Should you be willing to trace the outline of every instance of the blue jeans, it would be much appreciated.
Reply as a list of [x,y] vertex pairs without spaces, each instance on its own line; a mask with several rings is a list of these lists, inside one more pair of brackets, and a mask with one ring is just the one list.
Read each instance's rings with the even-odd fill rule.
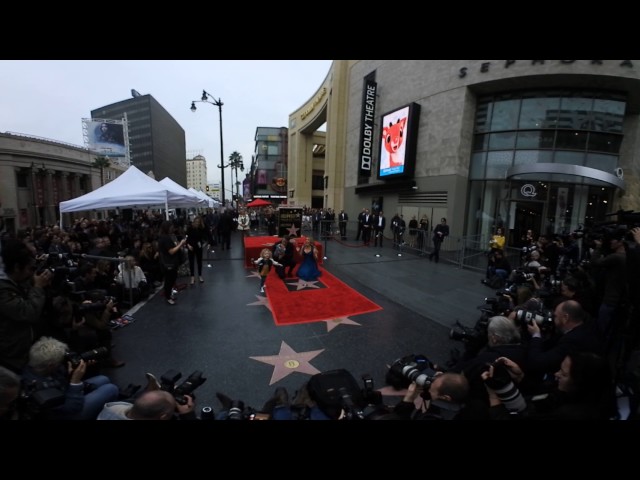
[[107,402],[112,402],[117,400],[119,395],[119,388],[114,384],[112,384],[110,379],[103,375],[99,375],[83,381],[93,385],[97,388],[84,396],[84,405],[82,411],[71,418],[74,420],[95,420],[102,409]]

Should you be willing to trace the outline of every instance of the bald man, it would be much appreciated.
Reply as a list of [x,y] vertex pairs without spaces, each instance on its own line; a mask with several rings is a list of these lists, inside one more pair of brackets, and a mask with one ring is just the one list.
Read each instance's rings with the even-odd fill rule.
[[133,404],[123,401],[106,403],[103,409],[98,416],[96,420],[171,420],[176,418],[176,414],[181,419],[195,419],[193,399],[187,395],[184,396],[187,401],[185,405],[178,404],[173,396],[168,392],[162,390],[146,391],[138,397]]

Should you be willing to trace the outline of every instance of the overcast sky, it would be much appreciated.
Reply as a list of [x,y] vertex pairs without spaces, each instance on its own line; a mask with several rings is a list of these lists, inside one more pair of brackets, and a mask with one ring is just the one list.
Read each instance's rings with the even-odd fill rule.
[[[200,100],[203,89],[222,101],[224,152],[225,162],[233,151],[238,151],[243,157],[245,165],[249,167],[254,149],[256,127],[287,127],[289,114],[298,108],[314,94],[325,78],[331,65],[331,60],[206,60],[202,61],[170,60],[126,60],[14,61],[0,60],[0,131],[25,134],[83,146],[81,118],[90,118],[90,110],[130,98],[132,88],[144,95],[151,94],[185,130],[187,154],[203,154],[207,160],[209,182],[220,182],[220,171],[216,166],[220,160],[218,107],[197,102],[198,112],[190,112],[191,100]],[[231,179],[227,170],[227,182]]]

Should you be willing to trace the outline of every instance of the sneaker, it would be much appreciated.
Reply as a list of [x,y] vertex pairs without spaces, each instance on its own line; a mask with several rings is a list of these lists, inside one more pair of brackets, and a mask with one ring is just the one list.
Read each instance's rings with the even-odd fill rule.
[[264,287],[261,287],[260,292],[262,293],[266,292],[265,291]]
[[147,384],[145,390],[146,391],[152,391],[159,390],[161,389],[161,385],[160,383],[154,375],[150,373],[145,373],[145,375],[147,379]]

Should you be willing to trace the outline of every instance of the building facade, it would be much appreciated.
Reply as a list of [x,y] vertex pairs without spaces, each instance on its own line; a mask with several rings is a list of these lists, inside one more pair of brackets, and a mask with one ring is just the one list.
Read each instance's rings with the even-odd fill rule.
[[[540,233],[566,233],[583,225],[612,219],[606,215],[619,209],[640,210],[640,153],[636,146],[640,138],[640,60],[397,60],[335,61],[324,81],[311,99],[290,116],[289,197],[301,205],[312,200],[308,171],[312,164],[310,139],[315,126],[327,119],[323,206],[355,213],[366,207],[383,207],[387,216],[402,212],[405,218],[428,216],[431,227],[446,216],[453,236],[486,236],[500,223],[506,228],[509,245],[514,245],[528,228]],[[395,159],[398,144],[407,148],[401,167],[389,166],[387,158]]]
[[[268,200],[275,204],[279,204],[285,202],[287,198],[288,140],[288,129],[284,127],[257,127],[255,137],[255,149],[249,175],[250,182],[241,182],[240,190],[242,191],[241,195],[246,199],[255,198],[260,198]],[[249,184],[249,192],[246,191]]]
[[[118,167],[109,167],[101,169],[93,166],[96,156],[84,148],[40,138],[8,133],[0,133],[0,216],[3,229],[10,233],[31,226],[53,225],[60,221],[59,202],[75,198],[100,187],[104,178],[105,183],[119,174]],[[72,220],[75,214],[67,214]],[[77,215],[88,215],[84,213]]]
[[128,124],[129,144],[131,164],[147,174],[152,171],[152,177],[158,180],[168,177],[183,186],[187,186],[186,167],[185,162],[186,154],[185,131],[170,114],[150,94],[139,96],[92,110],[91,118],[120,120],[126,116]]
[[205,157],[201,155],[198,155],[193,158],[186,161],[186,173],[187,177],[186,186],[188,188],[193,188],[200,191],[205,192],[207,188],[207,166]]

